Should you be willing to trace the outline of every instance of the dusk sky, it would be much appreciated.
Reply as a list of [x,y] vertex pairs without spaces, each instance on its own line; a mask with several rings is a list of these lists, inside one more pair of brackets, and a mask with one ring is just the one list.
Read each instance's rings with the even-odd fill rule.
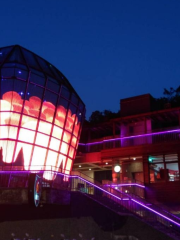
[[121,99],[142,94],[149,93],[155,97],[159,97],[163,96],[163,89],[172,87],[177,88],[180,84],[180,0],[82,0],[39,0],[33,1],[21,0],[1,1],[0,16],[1,26],[0,47],[18,44],[30,50],[44,58],[59,69],[68,79],[85,104],[87,109],[86,118],[87,120],[92,112],[96,110],[102,111],[109,110],[116,113],[120,108],[119,103]]

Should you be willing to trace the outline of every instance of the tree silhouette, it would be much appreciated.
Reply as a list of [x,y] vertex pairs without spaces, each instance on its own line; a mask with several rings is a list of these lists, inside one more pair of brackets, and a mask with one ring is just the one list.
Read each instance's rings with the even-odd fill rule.
[[[158,110],[171,107],[179,107],[180,105],[180,86],[179,86],[175,89],[172,87],[168,88],[170,89],[164,88],[163,95],[165,96],[158,98],[154,98],[155,107],[152,109],[157,110]],[[120,111],[119,111],[115,113],[109,110],[105,110],[102,112],[101,112],[97,110],[93,112],[89,118],[89,122],[92,123],[98,123],[107,121],[113,118],[117,118],[120,117]]]
[[103,119],[103,113],[97,110],[97,111],[92,112],[91,116],[89,117],[89,121],[93,123],[97,123],[102,121]]

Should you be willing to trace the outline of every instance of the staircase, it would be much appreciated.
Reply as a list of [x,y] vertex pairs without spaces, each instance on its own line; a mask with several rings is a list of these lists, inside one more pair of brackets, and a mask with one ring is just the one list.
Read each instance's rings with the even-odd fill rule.
[[[66,175],[60,172],[56,172],[56,178],[49,184],[48,179],[47,181],[43,179],[43,186],[50,189],[62,190],[67,191],[78,192],[98,203],[102,205],[111,210],[117,214],[123,216],[129,216],[127,215],[135,216],[144,222],[152,226],[159,231],[164,233],[172,239],[176,240],[180,240],[180,218],[165,210],[155,205],[149,203],[144,199],[131,193],[125,193],[110,186],[104,186],[97,183],[92,179],[88,177],[84,176],[80,173],[75,173],[72,175]],[[2,177],[0,179],[4,181],[7,176],[6,187],[3,182],[2,187],[11,188],[12,190],[12,183],[15,182],[16,183],[15,188],[27,188],[27,180],[30,173],[26,171],[7,171],[1,173]],[[40,171],[42,172],[38,174],[43,176],[44,171]],[[18,181],[16,181],[16,174],[18,177]]]
[[[81,173],[81,175],[77,175],[72,176],[71,181],[72,191],[79,191],[87,197],[92,199],[102,205],[110,209],[120,215],[133,215],[137,217],[159,231],[164,233],[171,238],[175,240],[180,240],[180,218],[165,210],[160,208],[133,194],[128,194],[115,189],[111,187],[106,187],[94,182],[93,178],[92,180],[83,178]],[[75,185],[79,186],[76,189]]]

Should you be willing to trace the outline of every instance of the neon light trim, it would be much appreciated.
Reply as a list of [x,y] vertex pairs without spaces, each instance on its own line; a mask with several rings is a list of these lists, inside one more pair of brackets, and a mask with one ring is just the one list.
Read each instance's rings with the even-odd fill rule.
[[[78,178],[100,190],[104,192],[117,199],[122,201],[123,200],[129,200],[134,202],[145,208],[154,213],[169,221],[178,226],[180,226],[180,223],[177,222],[168,217],[167,217],[164,215],[153,209],[138,201],[137,201],[134,199],[128,198],[130,199],[125,198],[121,198],[109,192],[85,179],[77,175],[70,175],[62,173],[51,171],[53,172],[57,174],[57,175],[61,175],[66,177],[67,176],[69,178]],[[18,171],[16,170],[14,171],[0,171],[0,173],[4,173],[8,174],[8,172],[15,173],[25,173],[27,174],[29,172],[29,173],[33,171]],[[39,173],[42,173],[47,172],[49,171],[39,171]],[[175,216],[178,219],[180,219],[180,218],[179,218]]]
[[173,223],[177,225],[178,226],[180,226],[180,223],[178,223],[168,217],[167,217],[160,213],[155,210],[154,210],[151,208],[150,208],[143,204],[139,202],[134,199],[130,199],[133,201],[147,209],[155,213],[160,216]]
[[116,187],[127,186],[135,186],[143,188],[145,188],[145,186],[138,184],[134,183],[131,183],[127,184],[116,184],[118,185],[114,184],[108,184],[106,186],[106,184],[102,186],[112,187]]
[[104,143],[102,142],[108,142],[121,140],[135,138],[147,136],[151,136],[160,134],[169,133],[180,132],[180,129],[176,129],[174,130],[170,130],[158,132],[143,134],[136,135],[124,137],[117,138],[113,139],[109,139],[96,142],[88,143],[79,143],[80,146],[92,145]]

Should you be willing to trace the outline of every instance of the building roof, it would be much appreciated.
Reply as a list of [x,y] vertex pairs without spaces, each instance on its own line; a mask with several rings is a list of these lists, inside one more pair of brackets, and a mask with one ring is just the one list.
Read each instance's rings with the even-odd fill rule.
[[26,49],[19,45],[11,45],[13,46],[9,46],[0,48],[0,68],[9,68],[18,66],[28,71],[30,71],[34,70],[42,74],[43,72],[44,76],[46,76],[52,78],[57,83],[61,85],[61,84],[65,86],[70,90],[76,93],[76,95],[80,98],[68,80],[57,68],[47,61],[36,54]]

